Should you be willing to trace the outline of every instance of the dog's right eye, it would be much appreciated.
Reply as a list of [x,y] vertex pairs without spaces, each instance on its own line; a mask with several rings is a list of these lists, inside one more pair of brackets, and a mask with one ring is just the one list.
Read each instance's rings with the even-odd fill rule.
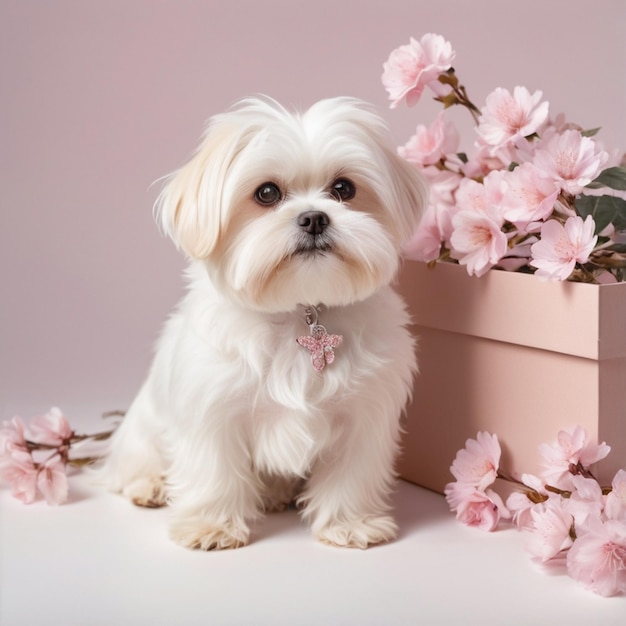
[[255,192],[254,198],[257,203],[263,206],[273,206],[282,200],[282,193],[279,187],[275,183],[267,182],[259,186]]

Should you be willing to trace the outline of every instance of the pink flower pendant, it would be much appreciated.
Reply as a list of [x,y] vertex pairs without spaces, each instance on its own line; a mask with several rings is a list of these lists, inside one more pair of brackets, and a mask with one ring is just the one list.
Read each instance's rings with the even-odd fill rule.
[[328,334],[324,326],[317,324],[310,324],[310,336],[302,336],[295,338],[298,344],[308,349],[311,354],[311,361],[313,366],[316,371],[320,372],[325,368],[326,364],[330,364],[334,361],[335,357],[334,349],[342,343],[343,339],[341,335]]

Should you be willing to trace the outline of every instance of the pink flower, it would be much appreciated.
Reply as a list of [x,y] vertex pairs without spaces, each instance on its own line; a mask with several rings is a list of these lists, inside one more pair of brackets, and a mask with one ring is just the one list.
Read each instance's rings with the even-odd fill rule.
[[440,74],[450,69],[455,54],[450,43],[440,35],[430,33],[424,35],[419,42],[411,37],[410,44],[401,46],[390,53],[388,61],[384,63],[383,68],[382,82],[389,95],[390,107],[395,108],[404,98],[409,106],[416,104],[420,98],[425,86],[433,83],[436,90],[440,91],[437,79]]
[[53,407],[49,412],[41,416],[34,417],[29,423],[28,428],[29,435],[32,440],[42,444],[53,446],[59,446],[71,438],[73,433],[68,421],[61,411],[58,407]]
[[608,520],[603,523],[599,518],[590,517],[585,526],[583,533],[579,535],[567,555],[567,566],[568,574],[591,590],[603,596],[611,596],[626,592],[626,523],[614,520]]
[[441,111],[430,126],[418,125],[415,134],[409,140],[405,146],[399,149],[399,154],[408,161],[420,165],[432,165],[437,163],[448,154],[457,152],[459,144],[459,135],[454,124],[445,121],[445,113]]
[[439,257],[442,243],[448,242],[452,232],[452,218],[457,209],[455,204],[454,195],[462,178],[459,174],[448,171],[443,171],[431,166],[427,166],[422,169],[429,183],[430,193],[429,204],[415,232],[404,248],[403,253],[406,258],[429,263]]
[[620,469],[615,476],[612,482],[612,491],[606,496],[605,507],[604,511],[607,518],[626,522],[626,470]]
[[493,154],[493,151],[486,146],[478,146],[477,152],[469,156],[469,160],[465,163],[461,164],[460,168],[465,177],[472,179],[478,179],[486,176],[493,171],[506,169],[511,161],[508,159],[505,164],[498,154]]
[[429,197],[430,204],[435,205],[443,204],[448,205],[451,210],[456,204],[455,194],[463,178],[461,175],[451,171],[439,169],[431,166],[422,168],[422,173],[426,176],[428,183],[430,192]]
[[527,230],[529,225],[533,222],[543,220],[551,215],[559,190],[555,183],[549,178],[545,176],[534,166],[530,163],[524,163],[508,174],[506,179],[507,191],[503,199],[504,205],[503,215],[505,219],[513,223],[518,229]]
[[572,428],[559,431],[556,442],[552,444],[541,444],[539,448],[545,469],[542,476],[548,483],[561,489],[570,490],[574,488],[571,470],[579,464],[585,469],[605,458],[610,453],[610,448],[606,443],[596,444],[589,442],[585,429],[578,425]]
[[37,486],[49,505],[55,505],[61,504],[67,500],[68,494],[68,486],[67,477],[65,471],[65,466],[59,458],[56,457],[41,466],[37,475]]
[[412,237],[405,245],[403,253],[407,259],[424,262],[428,263],[437,259],[440,254],[443,238],[438,219],[437,206],[429,205],[424,213],[419,225]]
[[488,489],[484,492],[459,483],[451,483],[445,489],[446,497],[452,510],[456,512],[457,519],[469,526],[473,526],[485,531],[493,531],[501,518],[509,518],[510,514],[499,495],[492,490]]
[[604,504],[602,490],[599,484],[595,479],[585,477],[581,475],[574,475],[571,480],[573,487],[571,495],[567,501],[566,508],[573,516],[577,528],[585,523],[590,516],[600,517],[604,508]]
[[542,225],[540,240],[531,247],[533,258],[529,264],[537,269],[536,275],[540,278],[546,279],[567,280],[575,268],[576,263],[586,263],[597,242],[597,237],[594,233],[595,229],[595,223],[590,215],[583,221],[581,217],[575,216],[567,219],[564,227],[556,220],[550,219]]
[[585,186],[598,176],[609,157],[606,152],[598,149],[596,144],[591,138],[583,136],[578,130],[565,130],[562,134],[552,133],[547,137],[536,150],[534,158],[534,165],[548,176],[563,190],[571,194],[575,195],[581,192]]
[[459,211],[466,210],[481,213],[491,218],[502,227],[504,221],[503,206],[508,189],[508,171],[495,170],[488,173],[484,178],[482,183],[468,178],[461,180],[455,195],[455,200]]
[[497,88],[487,96],[485,105],[477,130],[480,137],[484,143],[495,148],[499,148],[505,144],[531,135],[536,132],[547,119],[549,106],[548,102],[540,102],[543,94],[540,90],[531,95],[525,87],[516,86],[512,96],[507,89]]
[[464,448],[458,451],[450,469],[452,474],[458,482],[483,491],[496,480],[501,454],[501,449],[497,436],[482,431],[477,434],[476,439],[468,439]]
[[573,543],[570,533],[574,520],[572,516],[564,507],[560,499],[546,501],[546,503],[530,510],[532,521],[527,538],[526,547],[530,554],[544,562],[556,557],[560,552],[569,548]]
[[16,416],[9,422],[4,422],[0,428],[0,458],[6,455],[10,455],[15,449],[26,450],[27,448],[24,433],[24,426],[20,417]]
[[460,211],[453,217],[453,224],[454,230],[450,239],[452,249],[451,256],[459,261],[460,265],[465,265],[470,275],[482,276],[506,255],[508,244],[507,236],[501,231],[500,224],[496,222],[490,217],[486,215],[469,211]]
[[[537,507],[543,506],[543,502],[533,501],[526,491],[513,491],[507,499],[506,506],[512,514],[512,520],[518,529],[528,528],[532,526],[533,520],[530,512]],[[545,498],[544,503],[548,498],[548,493],[545,491],[543,483],[538,477],[528,474],[523,474],[521,478],[521,482],[532,490],[532,492],[540,496],[534,500]]]
[[38,470],[30,454],[26,451],[14,450],[10,457],[6,458],[0,468],[0,480],[5,483],[9,484],[12,488],[12,495],[27,505],[35,501],[37,490],[37,486]]

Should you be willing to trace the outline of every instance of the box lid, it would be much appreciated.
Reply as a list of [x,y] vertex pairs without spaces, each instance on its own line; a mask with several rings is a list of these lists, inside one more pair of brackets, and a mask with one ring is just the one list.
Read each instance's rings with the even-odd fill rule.
[[492,270],[480,278],[469,276],[464,267],[450,263],[437,263],[431,268],[424,263],[406,261],[400,273],[398,284],[400,292],[408,302],[415,324],[441,330],[454,332],[599,360],[604,359],[626,357],[626,282],[607,285],[594,285],[571,282],[543,281],[534,276],[515,272]]

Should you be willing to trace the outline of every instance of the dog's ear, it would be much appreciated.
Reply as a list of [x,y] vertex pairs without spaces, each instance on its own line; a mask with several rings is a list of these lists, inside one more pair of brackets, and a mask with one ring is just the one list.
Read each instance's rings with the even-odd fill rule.
[[428,202],[428,186],[425,179],[415,166],[404,159],[395,152],[387,151],[387,158],[390,164],[391,175],[393,180],[397,211],[395,216],[398,229],[399,240],[405,243],[411,238],[417,227]]
[[206,258],[216,246],[225,223],[225,210],[224,185],[229,166],[237,152],[237,129],[230,124],[222,123],[219,115],[211,121],[201,144],[192,159],[169,177],[155,204],[155,217],[163,232],[172,238],[176,245],[192,258],[201,259]]

